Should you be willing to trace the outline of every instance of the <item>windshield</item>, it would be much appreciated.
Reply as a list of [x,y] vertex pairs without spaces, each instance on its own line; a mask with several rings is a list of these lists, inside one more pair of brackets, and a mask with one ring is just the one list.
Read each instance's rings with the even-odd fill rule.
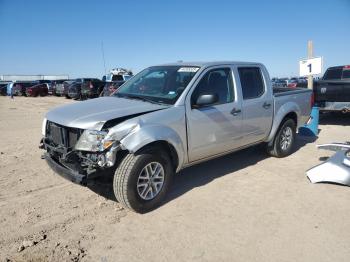
[[122,85],[113,96],[138,98],[157,103],[174,104],[199,69],[199,67],[181,66],[156,66],[145,69],[141,72]]

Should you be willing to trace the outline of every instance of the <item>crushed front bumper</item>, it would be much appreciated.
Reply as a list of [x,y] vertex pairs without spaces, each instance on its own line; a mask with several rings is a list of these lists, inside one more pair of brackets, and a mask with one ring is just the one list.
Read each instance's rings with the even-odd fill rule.
[[47,163],[54,172],[64,178],[72,182],[82,185],[86,186],[88,181],[88,176],[86,175],[81,174],[78,172],[70,169],[64,166],[51,157],[46,151],[43,156]]

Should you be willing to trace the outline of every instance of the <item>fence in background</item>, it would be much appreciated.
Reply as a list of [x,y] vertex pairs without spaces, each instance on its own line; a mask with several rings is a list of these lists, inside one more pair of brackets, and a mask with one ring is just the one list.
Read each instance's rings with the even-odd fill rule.
[[69,79],[69,75],[0,75],[0,80],[5,81],[26,81],[43,80],[56,80],[65,79]]

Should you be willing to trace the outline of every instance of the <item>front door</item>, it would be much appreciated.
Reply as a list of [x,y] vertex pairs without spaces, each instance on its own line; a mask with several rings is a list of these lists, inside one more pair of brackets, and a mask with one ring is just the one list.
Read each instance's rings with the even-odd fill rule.
[[[191,162],[229,151],[239,146],[239,141],[241,134],[242,114],[241,105],[237,96],[235,85],[233,79],[233,73],[230,67],[219,67],[221,68],[208,69],[199,80],[193,91],[189,93],[189,100],[186,104],[187,125],[188,137],[188,146],[189,162]],[[219,100],[213,104],[201,107],[196,107],[196,102],[199,96],[205,94],[216,94]]]

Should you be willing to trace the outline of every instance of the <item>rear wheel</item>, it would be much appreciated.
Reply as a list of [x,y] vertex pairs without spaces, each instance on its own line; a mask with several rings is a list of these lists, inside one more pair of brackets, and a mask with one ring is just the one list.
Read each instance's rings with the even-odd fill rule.
[[170,159],[167,154],[154,150],[150,151],[145,151],[138,154],[128,154],[121,162],[115,172],[113,185],[114,193],[118,202],[119,202],[126,207],[138,213],[144,213],[154,209],[162,203],[169,188],[173,175],[173,171]]
[[275,136],[272,146],[268,146],[268,153],[273,156],[279,158],[287,156],[291,154],[293,150],[295,142],[296,134],[296,125],[293,119],[286,119],[281,125]]

